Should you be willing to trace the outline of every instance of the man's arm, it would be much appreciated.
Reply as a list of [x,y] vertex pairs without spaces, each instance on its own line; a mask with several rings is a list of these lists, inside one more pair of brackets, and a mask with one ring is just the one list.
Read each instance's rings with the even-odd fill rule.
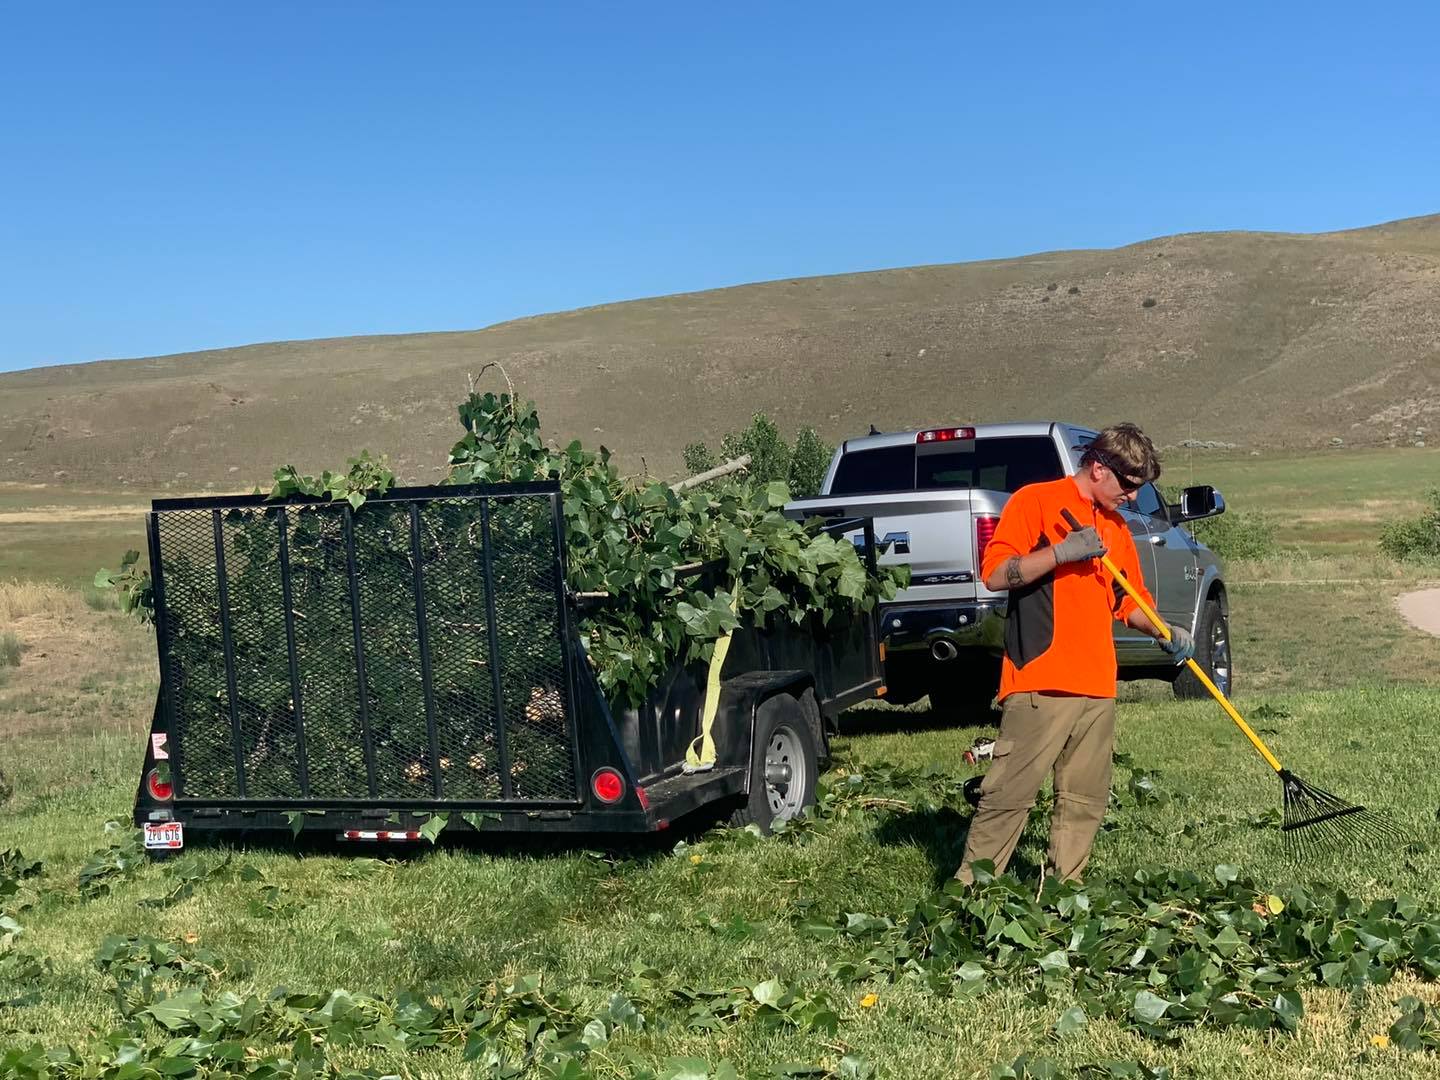
[[1137,606],[1128,616],[1125,621],[1127,626],[1149,636],[1160,639],[1164,636],[1159,629]]
[[1008,591],[1030,584],[1053,571],[1058,564],[1054,546],[1048,546],[1024,555],[1014,555],[998,566],[984,582],[986,588],[994,592]]

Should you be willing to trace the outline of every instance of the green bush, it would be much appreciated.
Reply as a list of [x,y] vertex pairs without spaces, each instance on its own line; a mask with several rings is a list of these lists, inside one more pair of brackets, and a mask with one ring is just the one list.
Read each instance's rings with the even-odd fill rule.
[[1192,523],[1193,535],[1224,560],[1262,558],[1277,553],[1274,522],[1264,512],[1228,510],[1215,518],[1206,519]]
[[812,427],[798,430],[793,446],[787,442],[775,424],[762,412],[756,412],[746,430],[729,433],[722,439],[718,457],[701,441],[687,445],[683,454],[687,475],[694,475],[746,454],[751,456],[749,475],[753,482],[764,484],[776,481],[786,481],[794,498],[807,498],[818,494],[835,449],[820,439]]
[[687,476],[691,476],[705,472],[715,467],[719,463],[703,442],[695,442],[687,445],[682,453]]
[[812,428],[806,427],[798,431],[791,456],[788,481],[791,492],[796,498],[818,496],[835,449],[820,439]]
[[1430,505],[1419,518],[1391,522],[1382,529],[1379,541],[1380,552],[1398,559],[1440,559],[1440,489],[1432,489],[1426,493]]
[[[1188,527],[1196,538],[1224,560],[1256,559],[1275,554],[1280,549],[1275,537],[1275,522],[1263,512],[1228,508],[1219,516],[1189,523]],[[1178,503],[1181,491],[1179,486],[1159,485],[1161,497],[1172,506]]]

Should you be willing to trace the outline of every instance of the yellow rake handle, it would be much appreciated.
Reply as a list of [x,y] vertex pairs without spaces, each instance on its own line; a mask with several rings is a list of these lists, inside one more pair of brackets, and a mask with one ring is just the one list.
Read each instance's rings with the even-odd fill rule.
[[[1185,661],[1190,671],[1216,700],[1275,772],[1279,773],[1283,770],[1280,762],[1193,658]],[[1131,582],[1124,576],[1107,555],[1100,555],[1100,561],[1168,642],[1171,637],[1169,626],[1150,606]],[[1068,509],[1063,509],[1062,514],[1072,529],[1079,529],[1080,525]]]

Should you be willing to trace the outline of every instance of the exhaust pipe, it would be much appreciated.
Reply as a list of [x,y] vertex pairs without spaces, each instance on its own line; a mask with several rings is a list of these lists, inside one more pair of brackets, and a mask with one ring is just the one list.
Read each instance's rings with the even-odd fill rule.
[[946,662],[954,660],[958,655],[958,650],[954,642],[946,638],[938,638],[932,642],[930,651],[933,658],[939,662]]

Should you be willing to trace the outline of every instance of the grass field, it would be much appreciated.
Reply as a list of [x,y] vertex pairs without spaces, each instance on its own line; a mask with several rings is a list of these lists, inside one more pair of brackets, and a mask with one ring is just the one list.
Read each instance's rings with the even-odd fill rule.
[[[1125,1018],[1094,1012],[1082,1026],[1056,1025],[1082,997],[1074,976],[1004,970],[997,950],[977,994],[963,980],[914,978],[892,952],[913,912],[941,888],[960,857],[967,815],[953,782],[970,774],[960,755],[978,731],[944,725],[924,709],[859,708],[846,716],[829,785],[839,794],[816,825],[763,841],[731,831],[686,830],[682,847],[439,846],[388,860],[312,848],[199,849],[178,862],[131,865],[106,821],[127,819],[155,686],[154,638],[74,590],[31,583],[38,576],[80,582],[120,552],[98,545],[54,576],[0,563],[0,605],[0,630],[15,635],[19,663],[0,663],[0,845],[43,865],[0,902],[24,933],[0,929],[0,1077],[46,1075],[6,1049],[71,1044],[91,1063],[144,1056],[96,1041],[122,1027],[142,988],[127,981],[140,961],[108,938],[153,937],[151,993],[191,989],[240,1016],[250,995],[263,1003],[276,987],[319,996],[307,1006],[290,997],[292,1026],[258,1026],[249,1067],[272,1052],[300,1064],[320,1031],[329,1069],[431,1077],[508,1075],[484,1056],[464,1061],[465,1036],[452,1030],[432,1049],[400,1037],[423,1008],[495,983],[487,1001],[518,1016],[510,1035],[487,1046],[522,1045],[532,1017],[557,1027],[599,1018],[606,1040],[547,1066],[533,1055],[520,1076],[661,1076],[774,1075],[919,1077],[984,1076],[1025,1052],[1055,1061],[1065,1076],[1143,1075],[1135,1063],[1185,1077],[1436,1076],[1437,1050],[1403,1051],[1388,1033],[1407,994],[1435,1008],[1440,989],[1419,967],[1386,954],[1400,974],[1353,990],[1307,981],[1295,1031],[1176,1025],[1170,1039],[1148,1038]],[[1158,683],[1128,684],[1122,697],[1115,805],[1098,842],[1086,887],[1103,898],[1144,863],[1191,869],[1213,882],[1217,866],[1233,865],[1254,881],[1255,898],[1294,898],[1296,884],[1370,898],[1408,895],[1440,921],[1440,849],[1432,850],[1440,801],[1440,746],[1432,732],[1440,691],[1440,642],[1400,624],[1392,597],[1440,573],[1379,560],[1358,535],[1331,533],[1320,520],[1285,537],[1286,556],[1230,568],[1239,704],[1286,764],[1318,784],[1386,807],[1421,846],[1372,858],[1290,862],[1266,814],[1280,805],[1278,783],[1214,705],[1175,702]],[[1294,484],[1265,459],[1208,460],[1195,479],[1219,485],[1236,508],[1264,500],[1280,514],[1305,509],[1308,491],[1325,492],[1336,522],[1380,499],[1385,516],[1411,505],[1395,473],[1422,476],[1432,460],[1421,451],[1328,454],[1291,462]],[[182,993],[169,1029],[134,1018],[126,1037],[176,1057],[206,1037],[185,1019],[200,1008]],[[1013,869],[1033,892],[1045,835],[1038,821],[1027,833]],[[895,930],[837,933],[851,913],[892,920]],[[342,998],[316,1019],[335,988],[357,996],[354,1014]],[[512,989],[527,974],[542,978],[538,995]],[[715,1023],[696,1027],[694,1006],[707,1001]]]

